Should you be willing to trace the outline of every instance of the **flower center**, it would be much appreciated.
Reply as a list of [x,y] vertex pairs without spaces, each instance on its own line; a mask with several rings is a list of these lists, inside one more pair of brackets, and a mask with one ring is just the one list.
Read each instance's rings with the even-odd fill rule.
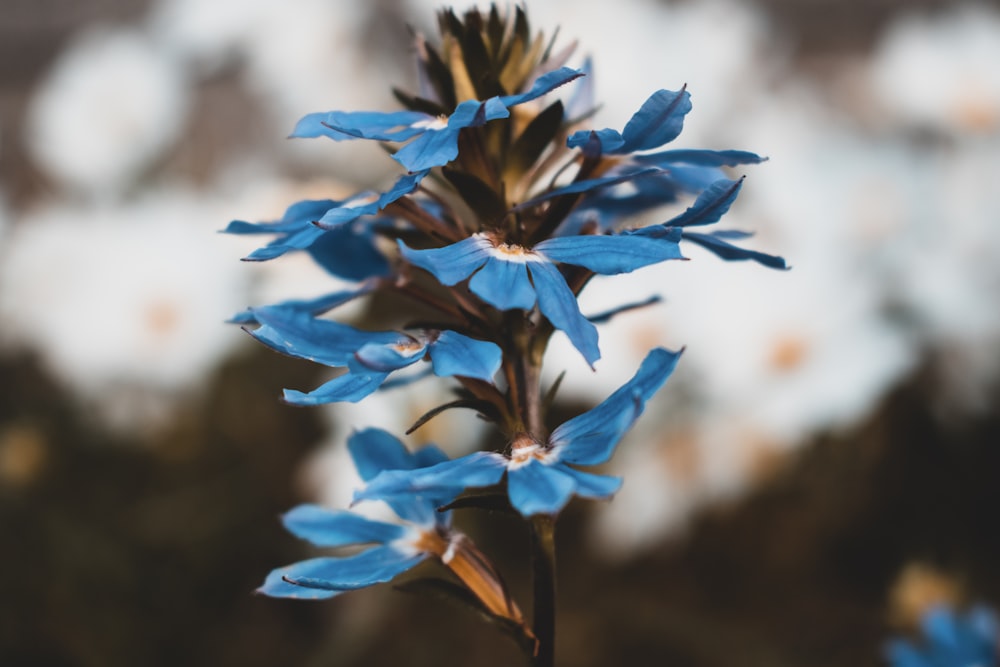
[[529,435],[523,433],[516,436],[511,445],[510,463],[508,465],[508,469],[514,469],[524,466],[533,460],[537,460],[542,463],[546,463],[549,457],[550,450]]

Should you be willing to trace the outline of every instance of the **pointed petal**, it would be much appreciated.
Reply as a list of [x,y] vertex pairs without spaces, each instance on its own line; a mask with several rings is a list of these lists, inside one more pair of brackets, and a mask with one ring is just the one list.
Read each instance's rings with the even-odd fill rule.
[[325,231],[311,224],[312,229],[319,229],[322,233],[311,241],[306,250],[317,264],[333,275],[351,281],[359,281],[387,275],[391,268],[387,259],[377,247],[375,228],[367,223],[357,225],[345,225],[335,230]]
[[363,481],[368,481],[385,470],[410,469],[421,467],[419,462],[400,440],[385,430],[374,428],[368,428],[351,434],[346,444],[360,476]]
[[383,193],[363,193],[342,202],[337,207],[330,207],[317,222],[317,225],[325,229],[334,229],[365,215],[374,215],[396,200],[415,191],[423,179],[429,172],[425,170],[406,174],[397,179],[391,188]]
[[357,111],[353,112],[333,111],[308,114],[299,121],[289,137],[296,138],[311,138],[325,136],[337,141],[361,138],[382,141],[403,141],[424,131],[419,125],[434,119],[423,112],[409,111],[386,112],[370,111]]
[[741,248],[722,240],[725,235],[715,234],[705,234],[684,231],[683,240],[690,241],[707,249],[724,260],[733,261],[751,260],[768,267],[783,270],[787,268],[785,260],[781,257]]
[[527,463],[508,469],[508,492],[511,503],[525,518],[536,514],[556,514],[567,504],[577,487],[575,478],[554,465],[546,465],[535,459],[529,459]]
[[378,546],[348,557],[340,558],[331,557],[314,559],[295,564],[284,568],[283,576],[287,583],[301,587],[340,591],[357,589],[389,581],[399,574],[411,568],[428,556],[425,552],[407,553],[388,546]]
[[340,203],[334,200],[324,199],[322,200],[305,200],[297,202],[288,207],[280,220],[275,222],[253,223],[240,220],[233,220],[222,233],[226,233],[244,235],[282,233],[302,228],[306,224],[322,216],[326,211]]
[[585,72],[567,67],[561,67],[537,78],[529,90],[520,94],[501,96],[500,101],[508,108],[537,98],[563,85],[580,77],[584,76]]
[[534,249],[555,261],[584,267],[594,272],[606,275],[626,273],[648,265],[671,259],[682,259],[678,242],[667,239],[655,239],[632,235],[588,235],[553,238],[537,244]]
[[576,484],[575,495],[596,499],[605,499],[615,494],[621,487],[623,479],[619,477],[600,475],[577,470],[557,462],[553,467],[572,477]]
[[546,262],[531,263],[530,270],[537,296],[540,311],[556,328],[564,331],[572,343],[581,353],[589,364],[593,365],[600,357],[598,345],[598,334],[595,326],[582,315],[575,296],[569,288],[561,274],[554,264]]
[[663,224],[667,226],[680,227],[711,224],[718,221],[729,209],[739,194],[744,178],[736,180],[722,179],[715,182],[699,195],[693,205],[674,218]]
[[[324,313],[352,300],[365,295],[377,287],[377,281],[367,281],[356,288],[344,290],[322,295],[311,299],[296,299],[284,301],[270,306],[279,309],[302,312],[314,316]],[[258,324],[255,313],[255,309],[251,308],[235,315],[227,321],[230,323],[243,324]]]
[[424,357],[427,347],[425,341],[401,334],[391,343],[368,343],[357,350],[354,356],[357,364],[349,364],[350,369],[362,372],[371,371],[387,373],[407,367],[419,361]]
[[676,92],[665,90],[660,90],[650,96],[628,122],[622,132],[624,143],[617,151],[623,153],[654,149],[675,139],[682,131],[684,118],[691,109],[690,94],[683,88]]
[[388,376],[384,373],[375,373],[365,374],[350,372],[339,376],[310,392],[304,392],[288,389],[284,389],[283,398],[288,404],[303,406],[310,406],[338,402],[358,402],[378,389]]
[[[403,443],[396,437],[381,429],[370,428],[354,433],[348,440],[347,446],[362,481],[368,482],[383,472],[389,470],[410,470],[427,467],[449,459],[436,447],[428,446],[411,454]],[[435,508],[441,504],[434,498],[423,498],[412,496],[386,500],[400,518],[421,525],[432,525],[448,517],[441,517]]]
[[308,600],[320,600],[332,598],[343,591],[339,591],[311,588],[292,584],[285,580],[286,576],[298,574],[302,576],[311,576],[314,572],[323,570],[328,558],[315,558],[272,570],[267,576],[264,583],[255,592],[272,597]]
[[469,287],[471,291],[488,303],[501,310],[520,309],[532,309],[536,301],[535,291],[529,279],[526,261],[510,259],[490,246],[487,251],[489,255],[483,267],[470,280]]
[[619,131],[609,128],[598,130],[584,130],[576,131],[567,138],[567,148],[580,148],[585,156],[592,157],[598,157],[603,153],[613,154],[625,143]]
[[[424,171],[447,164],[458,156],[458,140],[461,129],[480,124],[486,121],[484,103],[474,100],[468,100],[458,105],[448,120],[446,127],[428,129],[392,156],[410,172]],[[501,115],[510,115],[504,108]],[[491,116],[498,117],[495,111]]]
[[421,250],[415,250],[406,246],[402,241],[398,241],[400,252],[407,261],[431,273],[443,284],[449,286],[454,285],[468,277],[487,261],[489,256],[486,251],[491,245],[488,240],[479,235],[470,237],[451,245],[440,248]]
[[570,136],[567,142],[568,147],[579,147],[584,149],[585,153],[594,153],[596,148],[600,146],[600,152],[607,154],[623,154],[656,148],[675,139],[682,132],[684,116],[691,110],[690,95],[686,90],[674,91],[660,90],[650,96],[628,122],[621,133],[609,128],[595,132],[579,131]]
[[442,377],[461,376],[479,379],[491,383],[502,362],[502,351],[495,343],[473,339],[453,331],[442,331],[435,341],[430,346],[430,355],[435,375]]
[[320,547],[338,547],[358,544],[385,543],[404,537],[406,529],[400,525],[371,520],[349,511],[331,511],[315,505],[307,504],[297,506],[282,517],[283,525],[294,535]]
[[667,379],[676,365],[681,353],[658,348],[649,353],[633,378],[596,407],[564,423],[555,429],[549,439],[550,444],[557,449],[559,461],[584,465],[597,465],[608,460],[619,440],[641,414],[645,404]]
[[366,487],[355,493],[354,500],[388,500],[412,497],[413,494],[439,497],[444,497],[450,494],[455,495],[463,489],[473,487],[489,486],[499,482],[506,468],[507,461],[505,457],[491,452],[477,452],[470,455],[428,467],[409,471],[397,470],[388,470],[371,479]]
[[746,164],[758,164],[768,159],[747,151],[727,150],[675,149],[656,153],[633,156],[633,160],[640,164],[644,164],[662,166],[679,163],[707,167],[736,166]]
[[313,317],[307,312],[282,306],[266,306],[253,309],[253,317],[263,326],[248,332],[255,338],[275,350],[294,357],[307,359],[333,367],[347,366],[356,350],[369,343],[392,343],[398,335],[392,332],[365,332],[337,322]]

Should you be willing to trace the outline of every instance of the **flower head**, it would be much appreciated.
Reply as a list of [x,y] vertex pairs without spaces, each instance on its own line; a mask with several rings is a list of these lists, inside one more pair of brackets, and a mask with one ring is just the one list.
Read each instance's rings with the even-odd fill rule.
[[461,376],[491,382],[501,363],[502,354],[500,348],[492,342],[477,340],[450,330],[422,330],[410,332],[381,331],[369,332],[330,320],[313,317],[307,310],[292,306],[272,306],[253,309],[247,318],[262,325],[249,332],[253,337],[280,352],[299,358],[308,359],[334,368],[347,368],[348,372],[307,393],[291,390],[285,390],[285,400],[296,405],[311,405],[341,401],[355,402],[377,390],[393,372],[414,364],[426,357],[430,360],[434,374],[442,377]]
[[506,472],[508,494],[512,505],[525,516],[559,513],[573,495],[592,498],[605,498],[614,494],[622,484],[620,478],[580,471],[570,465],[594,466],[608,461],[619,441],[641,414],[646,403],[672,373],[681,353],[656,348],[646,358],[633,378],[596,407],[562,424],[543,442],[526,433],[516,435],[507,454],[480,452],[418,470],[387,471],[370,480],[366,487],[355,494],[356,500],[369,499],[399,500],[413,494],[457,494],[466,488],[497,484]]

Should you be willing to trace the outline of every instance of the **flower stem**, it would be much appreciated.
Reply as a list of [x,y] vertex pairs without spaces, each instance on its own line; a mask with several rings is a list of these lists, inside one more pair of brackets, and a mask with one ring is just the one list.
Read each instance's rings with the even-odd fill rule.
[[555,516],[541,514],[531,517],[531,537],[533,568],[533,601],[534,605],[533,624],[533,631],[537,640],[537,650],[534,661],[534,667],[554,667],[555,639],[555,602],[556,584],[554,531],[555,527]]

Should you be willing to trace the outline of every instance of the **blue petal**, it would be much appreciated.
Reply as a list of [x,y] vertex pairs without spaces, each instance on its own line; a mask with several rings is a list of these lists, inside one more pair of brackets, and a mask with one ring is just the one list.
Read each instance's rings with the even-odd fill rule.
[[385,380],[388,374],[374,372],[367,374],[351,372],[339,376],[310,392],[301,392],[296,390],[284,389],[283,398],[288,404],[303,406],[311,406],[336,402],[358,402],[377,390]]
[[[437,447],[428,446],[411,454],[399,439],[384,430],[373,428],[369,428],[353,434],[348,440],[347,446],[362,481],[368,482],[383,472],[389,470],[410,470],[428,467],[448,459]],[[443,503],[436,498],[423,498],[412,496],[393,499],[389,498],[385,499],[400,518],[421,525],[432,525],[448,517],[440,517],[435,508]]]
[[640,164],[644,164],[662,166],[679,163],[708,167],[735,166],[746,164],[758,164],[768,159],[748,151],[730,150],[674,149],[650,154],[636,155],[631,159]]
[[586,156],[599,156],[603,153],[612,153],[622,146],[624,141],[620,133],[612,128],[606,128],[601,130],[584,130],[576,131],[567,138],[567,147],[572,148],[580,148]]
[[535,306],[536,298],[535,291],[529,279],[526,262],[506,259],[496,254],[489,255],[481,270],[471,278],[469,285],[471,291],[488,303],[501,310],[520,309],[530,309]]
[[239,220],[232,221],[223,232],[232,234],[245,235],[279,233],[297,230],[313,220],[317,219],[330,208],[340,204],[336,201],[328,199],[322,200],[306,200],[295,203],[288,207],[280,220],[275,222],[257,223],[251,223]]
[[528,91],[520,94],[501,96],[500,101],[507,107],[514,106],[537,98],[567,83],[585,75],[585,72],[567,67],[563,67],[539,76]]
[[289,583],[284,578],[289,575],[310,576],[325,569],[329,558],[315,558],[272,570],[267,576],[264,582],[255,592],[272,597],[311,600],[329,599],[341,593],[342,591],[329,590],[310,588]]
[[539,310],[556,328],[562,330],[591,366],[601,357],[598,345],[598,335],[596,327],[582,315],[575,296],[566,283],[564,278],[555,265],[547,262],[533,262],[529,267],[538,299]]
[[718,221],[729,209],[739,194],[744,178],[736,180],[722,179],[715,182],[699,195],[693,205],[677,216],[664,224],[668,226],[681,227],[712,224]]
[[501,455],[490,452],[477,452],[467,456],[447,461],[425,468],[407,471],[401,470],[388,470],[371,479],[365,488],[355,492],[354,500],[389,500],[409,498],[416,494],[440,497],[457,493],[466,488],[488,486],[498,483],[506,469],[507,459]]
[[451,286],[465,279],[485,263],[489,256],[487,249],[491,247],[489,241],[480,236],[472,236],[451,245],[440,248],[421,250],[415,250],[406,246],[402,241],[398,241],[400,252],[407,261],[431,273],[444,285]]
[[595,145],[599,145],[601,152],[608,154],[622,154],[656,148],[675,139],[681,133],[684,118],[691,109],[690,96],[686,89],[677,92],[660,90],[650,96],[628,122],[621,134],[611,129],[606,129],[595,132],[579,131],[570,136],[567,142],[568,147],[581,147],[587,152],[593,152]]
[[310,138],[325,136],[337,141],[360,138],[382,141],[403,141],[424,131],[422,128],[414,128],[413,124],[433,119],[428,114],[412,111],[383,112],[371,111],[359,111],[351,112],[333,111],[309,114],[299,121],[290,136],[294,138]]
[[724,233],[708,234],[697,233],[685,231],[682,238],[701,246],[723,259],[730,261],[752,260],[768,267],[783,270],[787,268],[784,258],[737,247],[722,240]]
[[557,449],[560,461],[584,465],[597,465],[608,460],[619,440],[641,414],[646,401],[659,389],[672,372],[681,353],[658,348],[651,351],[643,361],[635,376],[596,407],[564,423],[555,429],[548,442]]
[[[426,553],[407,553],[388,546],[378,546],[349,557],[339,558],[331,557],[314,559],[295,564],[284,568],[283,576],[287,583],[301,587],[340,591],[357,589],[389,581],[399,574],[413,567],[427,557]],[[269,591],[261,589],[265,594]]]
[[525,518],[536,514],[556,514],[567,504],[577,487],[575,478],[565,472],[565,469],[542,463],[534,459],[529,459],[527,463],[510,469],[508,473],[508,492],[511,503]]
[[675,139],[682,132],[684,118],[691,109],[690,94],[685,90],[675,91],[659,90],[647,99],[626,125],[622,133],[624,143],[617,152],[627,153],[656,148]]
[[418,457],[410,452],[400,440],[386,431],[378,428],[368,428],[352,434],[347,441],[347,445],[360,477],[367,482],[385,470],[411,469],[423,466]]
[[363,193],[342,202],[338,206],[328,209],[317,222],[317,225],[325,229],[332,229],[365,215],[374,215],[391,203],[416,190],[422,180],[429,172],[425,170],[403,175],[398,179],[388,191],[377,195],[373,193]]
[[[369,281],[356,288],[331,293],[310,299],[297,299],[284,301],[276,304],[272,304],[272,307],[284,310],[296,311],[313,315],[321,314],[370,292],[376,288],[378,281]],[[239,324],[258,324],[254,308],[250,308],[233,316],[227,322]]]
[[334,321],[314,318],[308,312],[281,306],[268,306],[253,309],[253,317],[263,326],[248,332],[254,337],[277,351],[299,358],[303,358],[334,367],[348,366],[356,350],[369,343],[392,343],[399,335],[392,332],[366,332]]
[[449,117],[447,126],[440,129],[429,129],[391,156],[411,172],[421,171],[445,165],[458,157],[458,140],[461,129],[481,123],[482,119],[483,103],[475,100],[468,100],[458,105],[454,113]]
[[502,364],[502,351],[495,343],[473,339],[453,331],[441,331],[435,342],[430,344],[430,353],[434,374],[442,377],[463,376],[491,382]]
[[549,239],[536,245],[534,249],[555,261],[584,267],[594,272],[606,275],[626,273],[648,265],[671,259],[682,259],[678,242],[667,239],[655,239],[638,236],[608,235],[589,235],[585,236],[572,236]]
[[552,467],[557,468],[562,472],[572,477],[576,484],[575,495],[588,498],[603,499],[613,496],[621,488],[622,478],[595,474],[576,470],[560,463],[556,463]]
[[299,505],[287,513],[282,518],[284,526],[294,535],[320,547],[336,547],[375,543],[386,543],[404,536],[407,530],[400,525],[371,520],[349,511],[331,511],[315,505]]
[[423,341],[404,335],[398,335],[396,340],[391,343],[369,343],[358,349],[354,356],[358,364],[348,364],[352,371],[374,371],[387,373],[407,367],[421,360],[424,356],[427,346]]
[[[385,276],[390,272],[390,263],[376,246],[374,226],[366,225],[347,225],[331,231],[325,231],[311,241],[306,249],[315,262],[331,274],[350,281],[359,281],[374,277]],[[320,229],[314,225],[309,225],[314,229]],[[302,234],[304,240],[308,235]]]

